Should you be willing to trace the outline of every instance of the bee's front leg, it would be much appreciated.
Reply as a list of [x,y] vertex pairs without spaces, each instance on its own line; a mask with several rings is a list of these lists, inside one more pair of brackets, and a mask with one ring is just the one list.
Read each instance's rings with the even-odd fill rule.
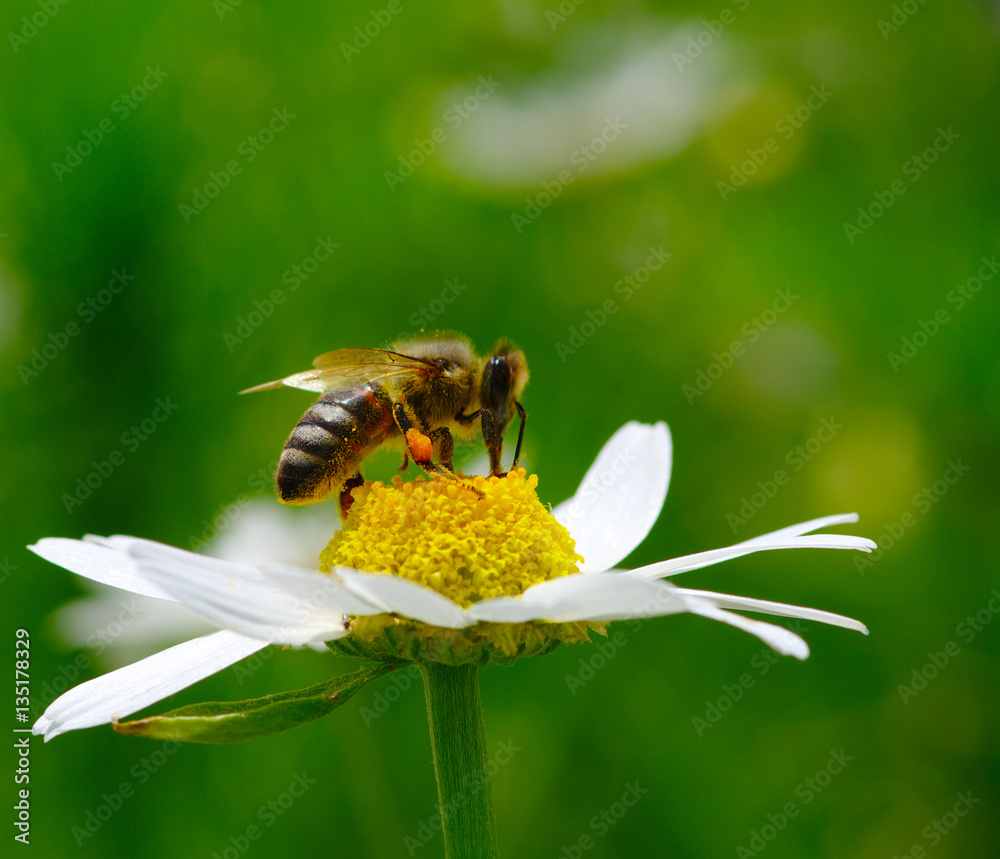
[[[463,426],[470,426],[477,417],[480,421],[483,439],[489,455],[492,476],[503,476],[507,473],[502,469],[503,434],[491,410],[482,408],[469,415],[460,414],[456,416],[456,421]],[[514,401],[514,405],[521,420],[512,468],[516,468],[520,459],[526,418],[526,412],[520,402]]]
[[486,408],[482,408],[468,415],[460,414],[456,416],[456,421],[464,426],[469,426],[478,418],[480,422],[484,443],[487,449],[490,461],[490,470],[491,476],[504,476],[501,464],[502,448],[503,443],[502,434],[491,411]]
[[514,403],[520,418],[520,424],[513,463],[512,464],[512,469],[517,468],[521,453],[526,419],[526,412],[520,402],[516,401]]
[[502,468],[503,435],[491,411],[483,408],[481,416],[481,428],[484,441],[489,455],[491,472],[492,476],[503,476],[505,473]]

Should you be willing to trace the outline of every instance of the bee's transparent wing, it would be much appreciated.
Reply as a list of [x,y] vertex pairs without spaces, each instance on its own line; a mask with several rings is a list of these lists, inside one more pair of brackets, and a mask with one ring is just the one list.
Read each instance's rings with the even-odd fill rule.
[[433,362],[387,350],[364,348],[349,348],[329,352],[319,356],[313,362],[315,369],[305,371],[271,382],[244,390],[239,393],[250,393],[285,386],[322,393],[331,390],[349,389],[371,382],[395,376],[411,375],[415,373],[436,373],[441,371],[440,366]]

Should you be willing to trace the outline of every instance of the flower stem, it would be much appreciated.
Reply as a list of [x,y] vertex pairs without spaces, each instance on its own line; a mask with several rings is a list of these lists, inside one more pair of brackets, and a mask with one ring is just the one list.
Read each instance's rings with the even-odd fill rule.
[[451,666],[434,662],[424,662],[419,664],[424,683],[445,847],[445,859],[497,859],[496,825],[494,816],[477,667],[473,665]]

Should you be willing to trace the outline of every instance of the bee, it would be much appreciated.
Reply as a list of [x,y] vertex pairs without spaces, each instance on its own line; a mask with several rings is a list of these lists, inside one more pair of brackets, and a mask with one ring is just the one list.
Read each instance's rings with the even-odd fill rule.
[[345,516],[352,504],[351,491],[364,483],[360,468],[363,461],[384,443],[404,443],[402,472],[410,458],[429,475],[459,481],[453,467],[454,435],[465,437],[474,434],[477,422],[489,455],[491,475],[502,476],[503,433],[517,412],[520,424],[512,468],[520,458],[526,414],[519,400],[529,377],[525,355],[509,341],[501,338],[487,357],[478,357],[467,337],[450,332],[428,337],[399,341],[386,348],[347,348],[326,353],[315,358],[312,369],[240,392],[247,393],[286,386],[322,393],[318,400],[305,412],[285,443],[274,478],[278,498],[284,504],[301,505],[319,502],[338,491],[341,510]]

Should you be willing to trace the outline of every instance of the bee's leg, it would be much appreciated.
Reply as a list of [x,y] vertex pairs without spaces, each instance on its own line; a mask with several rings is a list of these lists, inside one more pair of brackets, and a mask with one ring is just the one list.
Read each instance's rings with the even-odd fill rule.
[[354,475],[346,480],[341,489],[339,495],[339,499],[342,518],[346,519],[347,516],[353,503],[352,492],[354,489],[364,484],[364,479],[359,470]]
[[408,451],[404,449],[402,463],[399,469],[400,472],[404,472],[407,470],[409,462]]
[[440,427],[431,431],[428,435],[433,441],[439,444],[439,458],[443,467],[454,474],[454,442],[451,433],[447,427]]
[[497,424],[492,412],[487,409],[480,409],[480,415],[481,427],[484,443],[488,451],[492,476],[504,476],[501,463],[503,444],[502,432]]
[[460,414],[455,416],[456,422],[463,426],[470,426],[478,418],[480,422],[483,439],[490,458],[491,476],[504,476],[501,464],[503,438],[492,413],[488,409],[482,408],[468,415]]
[[512,469],[517,468],[521,453],[526,419],[526,412],[523,407],[519,402],[515,401],[514,404],[520,417],[520,424],[513,462]]
[[409,454],[417,465],[429,474],[447,477],[454,477],[453,472],[447,471],[432,461],[433,443],[427,434],[412,424],[401,403],[396,403],[393,407],[393,414],[397,425],[403,434]]
[[[453,467],[454,444],[449,430],[444,426],[425,433],[413,426],[401,404],[397,403],[393,409],[394,417],[406,440],[407,448],[415,463],[430,475],[454,481],[462,481],[454,472]],[[432,455],[434,443],[433,439],[439,440],[441,454],[444,461],[444,466],[433,463]],[[482,498],[484,493],[467,483],[466,488]]]

